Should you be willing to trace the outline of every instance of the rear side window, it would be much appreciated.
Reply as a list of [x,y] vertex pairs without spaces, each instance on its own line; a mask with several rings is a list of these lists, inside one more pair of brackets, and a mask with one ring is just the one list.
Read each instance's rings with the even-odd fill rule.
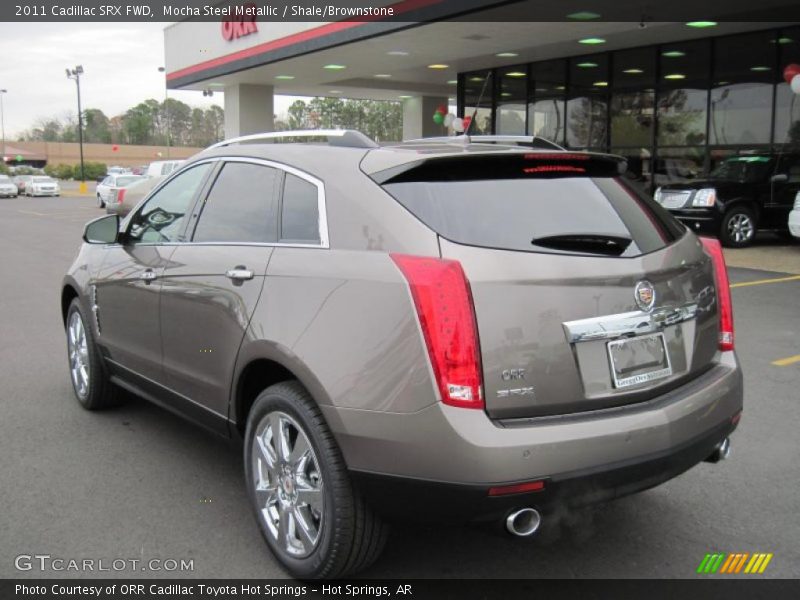
[[290,242],[320,244],[318,190],[317,186],[292,174],[287,173],[284,182],[280,241],[288,243]]
[[456,243],[505,250],[632,257],[660,250],[684,234],[685,228],[652,200],[641,194],[621,178],[615,163],[592,165],[578,154],[575,161],[521,159],[522,154],[510,158],[493,157],[489,164],[479,159],[461,160],[462,164],[450,171],[425,166],[417,182],[412,169],[383,183],[383,188],[426,225],[443,237]]
[[276,169],[261,165],[247,163],[229,162],[224,165],[203,204],[193,238],[194,242],[226,242],[263,243],[274,242],[276,238],[276,230],[274,214],[275,188],[277,177]]

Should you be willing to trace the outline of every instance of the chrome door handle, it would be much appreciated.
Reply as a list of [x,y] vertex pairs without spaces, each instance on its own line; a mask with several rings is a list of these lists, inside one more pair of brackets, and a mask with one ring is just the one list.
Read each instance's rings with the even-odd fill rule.
[[148,269],[142,272],[141,272],[139,276],[141,280],[150,281],[157,279],[157,275],[152,269]]
[[238,266],[232,269],[231,269],[226,272],[226,276],[230,279],[234,281],[238,281],[251,280],[254,276],[254,272],[250,270],[243,266]]

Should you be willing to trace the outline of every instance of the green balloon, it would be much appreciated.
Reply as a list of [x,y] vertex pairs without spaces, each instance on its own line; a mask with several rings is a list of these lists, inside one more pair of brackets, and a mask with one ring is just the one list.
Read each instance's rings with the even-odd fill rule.
[[444,116],[441,112],[437,111],[433,116],[433,121],[438,125],[439,125],[443,124],[444,120]]
[[21,155],[17,155],[15,158],[15,159],[17,162],[21,162],[23,160],[23,156]]

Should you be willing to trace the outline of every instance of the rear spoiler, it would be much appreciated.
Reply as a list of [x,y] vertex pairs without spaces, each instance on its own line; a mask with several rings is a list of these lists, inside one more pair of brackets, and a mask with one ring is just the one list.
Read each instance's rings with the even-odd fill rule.
[[473,181],[477,180],[576,177],[615,177],[625,173],[628,164],[624,158],[616,155],[582,152],[557,152],[549,152],[465,154],[434,157],[414,161],[370,174],[371,178],[380,185],[395,183],[418,182]]

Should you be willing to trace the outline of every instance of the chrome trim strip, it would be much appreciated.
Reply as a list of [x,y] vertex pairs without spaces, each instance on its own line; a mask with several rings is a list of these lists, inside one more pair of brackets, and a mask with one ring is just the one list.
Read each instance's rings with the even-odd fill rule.
[[183,172],[198,165],[207,163],[228,162],[241,162],[261,165],[271,167],[296,176],[316,186],[318,191],[318,223],[320,240],[320,244],[304,243],[247,243],[225,242],[194,242],[188,241],[160,243],[147,243],[137,242],[136,246],[146,246],[199,245],[263,246],[297,248],[330,248],[325,189],[324,184],[321,180],[299,169],[274,161],[253,157],[231,156],[215,156],[201,159],[190,163],[186,163],[171,173],[137,204],[124,219],[124,223],[121,229],[127,230],[130,218],[139,208],[169,182]]
[[569,343],[575,343],[600,340],[612,340],[620,338],[659,332],[669,326],[694,319],[698,312],[698,306],[695,302],[677,307],[667,307],[655,310],[649,313],[638,311],[565,322],[562,324]]

